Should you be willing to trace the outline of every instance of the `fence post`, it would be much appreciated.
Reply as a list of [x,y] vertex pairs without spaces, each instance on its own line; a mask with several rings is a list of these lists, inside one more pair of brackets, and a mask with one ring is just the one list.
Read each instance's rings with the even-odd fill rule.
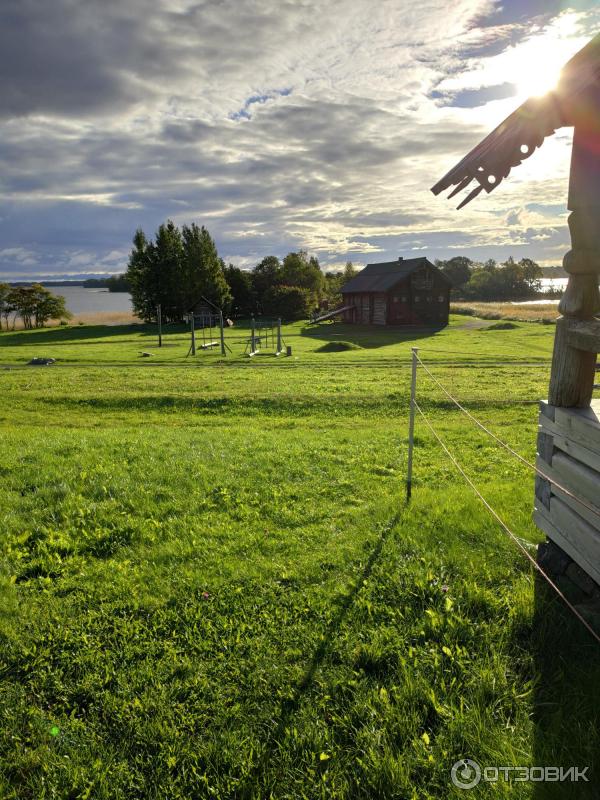
[[252,315],[251,320],[251,350],[250,355],[253,355],[255,352],[255,320],[254,315]]
[[158,348],[162,347],[162,323],[161,304],[157,304],[157,312],[158,334]]
[[222,309],[219,313],[220,331],[220,335],[221,355],[224,356],[226,355],[224,335],[224,327],[223,314]]
[[277,325],[277,355],[279,355],[282,351],[281,327],[281,322],[282,322],[281,318],[278,318]]
[[195,329],[195,315],[193,311],[191,317],[191,354],[195,356],[196,354]]
[[406,503],[408,504],[411,498],[414,437],[415,404],[416,398],[417,371],[418,363],[417,353],[419,348],[412,347],[412,371],[409,418],[409,430],[408,453],[406,488]]

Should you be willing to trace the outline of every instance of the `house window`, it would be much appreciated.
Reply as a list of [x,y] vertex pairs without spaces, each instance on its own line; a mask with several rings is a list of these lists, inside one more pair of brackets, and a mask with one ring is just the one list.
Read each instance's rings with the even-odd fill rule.
[[438,297],[438,301],[441,303],[444,302],[444,297],[443,295],[439,295]]

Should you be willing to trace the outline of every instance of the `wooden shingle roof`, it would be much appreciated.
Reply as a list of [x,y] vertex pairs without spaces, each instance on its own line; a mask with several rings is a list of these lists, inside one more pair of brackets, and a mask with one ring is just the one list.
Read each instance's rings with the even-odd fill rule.
[[[426,257],[410,259],[399,259],[395,261],[369,264],[357,275],[344,285],[341,289],[341,293],[368,292],[386,292],[420,267],[427,266],[437,271],[437,269]],[[449,284],[450,282],[442,272],[438,270],[443,277]]]

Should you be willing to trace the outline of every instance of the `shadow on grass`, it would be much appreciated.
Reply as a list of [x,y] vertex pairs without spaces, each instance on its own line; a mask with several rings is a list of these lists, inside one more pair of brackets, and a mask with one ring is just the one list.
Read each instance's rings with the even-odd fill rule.
[[303,327],[298,335],[306,338],[329,342],[334,342],[339,339],[352,343],[363,349],[373,349],[396,344],[421,341],[435,337],[443,328],[408,328],[401,326],[354,325],[335,322],[325,322]]
[[535,728],[534,736],[533,763],[537,766],[571,767],[588,768],[586,775],[589,781],[535,782],[533,796],[534,800],[590,800],[600,798],[600,646],[540,576],[536,574],[534,633],[533,637],[536,686],[533,711]]
[[[267,740],[263,753],[235,796],[243,800],[266,796],[263,785],[266,771],[276,752],[293,715],[299,710],[305,696],[312,684],[316,674],[325,659],[338,632],[354,601],[379,560],[386,541],[400,517],[399,511],[383,528],[372,549],[367,562],[347,592],[338,601],[337,610],[319,644],[315,650],[304,674],[292,692],[292,696],[281,703],[276,724]],[[261,792],[257,794],[259,787]]]
[[[145,324],[136,323],[127,325],[89,325],[34,329],[29,331],[5,331],[0,334],[0,346],[7,346],[49,344],[53,345],[68,344],[98,344],[98,340],[136,335],[136,339],[130,341],[139,341],[139,337],[157,337],[157,328],[155,324]],[[169,325],[163,327],[163,334],[186,333],[186,325]],[[121,337],[121,342],[125,341]]]

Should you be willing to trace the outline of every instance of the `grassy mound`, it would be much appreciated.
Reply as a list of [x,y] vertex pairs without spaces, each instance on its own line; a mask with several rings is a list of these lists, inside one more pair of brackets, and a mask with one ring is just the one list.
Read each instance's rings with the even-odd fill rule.
[[344,341],[333,341],[327,343],[316,349],[316,352],[340,352],[344,351],[357,350],[361,349],[360,345],[352,342]]
[[515,329],[519,326],[513,322],[507,321],[503,321],[492,324],[484,329],[486,330],[504,330]]

